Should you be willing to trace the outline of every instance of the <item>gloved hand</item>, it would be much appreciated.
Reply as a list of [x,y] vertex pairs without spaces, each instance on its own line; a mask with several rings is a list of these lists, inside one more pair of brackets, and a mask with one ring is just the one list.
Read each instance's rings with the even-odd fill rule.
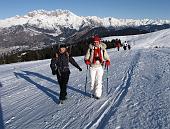
[[110,61],[108,60],[106,60],[105,65],[108,66],[110,65]]
[[54,75],[57,73],[53,70],[52,73]]
[[82,71],[81,67],[80,69],[79,67],[79,71]]
[[90,65],[90,60],[85,60],[86,65]]

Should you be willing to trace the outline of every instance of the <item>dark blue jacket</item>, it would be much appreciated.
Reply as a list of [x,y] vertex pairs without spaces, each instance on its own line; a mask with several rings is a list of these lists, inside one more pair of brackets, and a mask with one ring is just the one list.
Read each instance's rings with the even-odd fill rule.
[[72,57],[67,54],[69,53],[64,52],[66,53],[60,54],[62,53],[58,53],[58,57],[54,58],[51,59],[51,63],[50,65],[53,75],[57,74],[58,72],[58,74],[65,73],[70,73],[69,64],[69,62],[74,66],[80,70],[81,70],[80,66],[78,65]]

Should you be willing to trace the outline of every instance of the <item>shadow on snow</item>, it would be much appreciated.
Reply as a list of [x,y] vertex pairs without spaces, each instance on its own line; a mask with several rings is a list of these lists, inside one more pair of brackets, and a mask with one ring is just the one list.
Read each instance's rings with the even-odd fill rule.
[[[1,96],[0,96],[0,129],[4,129],[3,112],[2,112],[2,106],[1,106]],[[2,88],[2,83],[0,82],[0,88]],[[1,93],[1,91],[0,92]],[[1,94],[0,94],[1,95]]]
[[[25,80],[34,85],[39,89],[43,91],[47,95],[52,98],[53,101],[57,103],[57,101],[60,101],[55,97],[58,96],[60,95],[56,92],[50,89],[39,84],[31,79],[30,76],[32,76],[40,78],[44,80],[46,80],[53,83],[57,85],[59,85],[57,81],[53,79],[52,79],[49,77],[43,75],[39,73],[28,71],[21,71],[24,73],[20,73],[14,72],[15,76],[18,77],[25,79]],[[75,88],[71,86],[66,87],[71,90],[84,95],[90,97],[90,94],[86,93],[83,91]]]
[[[34,85],[39,89],[41,90],[48,96],[56,103],[59,101],[56,96],[58,96],[60,95],[56,92],[50,89],[39,84],[31,79],[30,76],[36,76],[43,79],[50,80],[50,78],[46,78],[48,77],[42,75],[38,73],[35,73],[27,71],[22,71],[25,73],[20,73],[14,72],[15,76],[18,78],[19,77],[24,79],[30,83]],[[56,83],[55,81],[51,79],[51,81],[55,82]]]

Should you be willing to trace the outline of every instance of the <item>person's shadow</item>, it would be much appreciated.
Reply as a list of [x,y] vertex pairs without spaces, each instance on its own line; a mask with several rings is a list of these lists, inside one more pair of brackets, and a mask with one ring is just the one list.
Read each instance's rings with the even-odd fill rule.
[[[33,84],[38,88],[48,95],[48,96],[52,98],[54,102],[60,101],[55,97],[58,96],[60,95],[56,92],[50,89],[39,84],[32,80],[31,79],[29,76],[35,76],[48,81],[53,83],[57,85],[57,84],[59,85],[57,81],[52,79],[49,77],[43,75],[39,73],[28,71],[22,71],[22,73],[20,73],[14,72],[15,76],[18,77],[24,78],[24,79],[32,84]],[[90,94],[88,93],[86,93],[83,91],[70,86],[67,86],[67,88],[76,92],[84,95],[90,97]]]
[[56,84],[58,83],[50,78],[44,76],[38,73],[35,73],[27,71],[22,71],[25,73],[20,73],[14,72],[14,74],[18,79],[19,77],[24,79],[30,83],[34,85],[39,89],[41,90],[48,96],[56,103],[58,103],[59,99],[58,101],[57,96],[58,96],[60,95],[56,92],[46,87],[39,84],[31,79],[29,76],[36,76],[43,79],[49,80]]
[[[0,98],[0,129],[4,129],[4,124],[3,115],[1,103],[1,95]],[[0,81],[0,88],[3,88],[2,87],[2,83]],[[0,96],[1,94],[1,89],[0,90]]]

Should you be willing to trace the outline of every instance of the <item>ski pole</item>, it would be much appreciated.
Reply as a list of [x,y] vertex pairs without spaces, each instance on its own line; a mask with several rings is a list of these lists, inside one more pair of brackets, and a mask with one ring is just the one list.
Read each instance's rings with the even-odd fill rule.
[[107,96],[108,94],[108,66],[106,66],[107,68]]
[[87,64],[86,76],[85,89],[85,94],[86,92],[87,82],[88,70],[88,66]]

